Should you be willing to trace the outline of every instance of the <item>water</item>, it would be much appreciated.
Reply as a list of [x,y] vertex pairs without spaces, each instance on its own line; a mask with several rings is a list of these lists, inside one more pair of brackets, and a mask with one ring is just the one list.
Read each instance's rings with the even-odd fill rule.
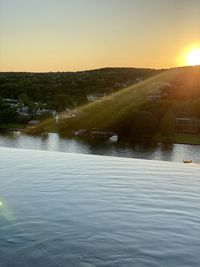
[[195,162],[200,163],[200,145],[194,145],[172,144],[153,143],[147,141],[135,142],[114,142],[102,140],[85,140],[78,138],[77,139],[73,138],[63,138],[56,134],[50,134],[46,137],[36,136],[31,136],[25,135],[19,132],[8,132],[6,133],[0,133],[0,147],[9,147],[22,148],[42,150],[55,151],[68,152],[90,154],[113,156],[125,157],[132,158],[139,158],[156,160],[173,161],[177,161],[181,162],[185,159],[191,159]]
[[197,163],[188,165],[181,163],[98,156],[25,150],[6,148],[0,148],[0,267],[7,267],[45,266],[106,267],[200,267],[200,167]]

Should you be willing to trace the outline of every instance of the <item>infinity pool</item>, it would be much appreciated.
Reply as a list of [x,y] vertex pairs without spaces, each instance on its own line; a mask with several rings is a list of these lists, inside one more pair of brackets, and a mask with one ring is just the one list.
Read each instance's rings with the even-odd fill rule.
[[133,159],[51,152],[44,152],[6,148],[0,148],[0,267],[48,266],[91,267],[95,266],[104,267],[110,266],[117,267],[200,267],[200,165]]

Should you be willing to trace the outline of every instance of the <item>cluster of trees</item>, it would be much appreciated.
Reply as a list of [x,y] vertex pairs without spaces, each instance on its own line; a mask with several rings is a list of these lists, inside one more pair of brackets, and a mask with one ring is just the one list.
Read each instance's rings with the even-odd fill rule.
[[114,130],[122,137],[130,137],[128,136],[135,137],[141,137],[150,136],[154,134],[155,134],[158,129],[158,125],[159,125],[158,121],[155,116],[151,113],[147,111],[134,111],[136,112],[124,114],[126,115],[125,116],[121,118],[121,120],[114,126]]
[[171,135],[175,132],[175,124],[176,118],[183,117],[191,117],[200,118],[200,66],[189,68],[183,68],[174,78],[169,81],[170,86],[164,87],[160,90],[162,94],[168,96],[154,101],[148,101],[144,104],[139,107],[137,111],[126,115],[125,119],[119,126],[118,131],[124,136],[136,136],[138,137],[147,135],[148,136],[154,135],[156,133],[161,133],[162,135],[167,137]]
[[157,133],[161,133],[163,136],[168,137],[173,134],[174,134],[175,130],[175,124],[176,118],[183,117],[191,117],[200,118],[200,98],[194,100],[183,101],[171,100],[160,100],[153,102],[147,102],[143,105],[135,112],[126,115],[124,119],[119,123],[115,129],[118,131],[121,136],[131,136],[140,137],[151,136]]
[[[175,132],[175,122],[177,117],[196,117],[200,118],[200,98],[195,100],[189,101],[179,101],[166,99],[162,99],[154,101],[148,101],[139,107],[135,110],[130,110],[122,114],[114,119],[112,124],[109,125],[108,128],[103,128],[105,129],[117,132],[120,137],[123,138],[131,137],[142,138],[154,136],[155,134],[160,133],[167,138]],[[71,118],[73,119],[63,120],[59,125],[59,129],[61,133],[65,133],[74,129],[84,128],[84,119],[78,118]]]
[[0,100],[0,124],[5,124],[14,122],[18,121],[19,118],[17,112],[11,107],[7,104],[1,99]]
[[[25,105],[32,109],[36,108],[35,103],[42,108],[44,103],[46,108],[62,111],[67,107],[72,108],[84,104],[87,100],[86,95],[96,92],[105,92],[109,93],[114,92],[130,84],[136,83],[138,78],[146,78],[162,72],[148,69],[107,68],[99,70],[71,73],[50,73],[40,74],[28,73],[0,73],[0,96],[4,98],[17,98],[19,107]],[[188,68],[180,71],[181,75],[176,75],[173,79],[168,81],[171,86],[162,87],[161,94],[166,95],[167,97],[154,100],[148,100],[148,93],[144,90],[148,91],[148,87],[144,81],[144,86],[139,86],[140,89],[144,88],[142,98],[147,98],[146,102],[137,106],[137,109],[126,109],[125,113],[120,114],[121,109],[112,107],[112,102],[106,105],[106,101],[101,104],[101,109],[92,109],[88,111],[85,108],[84,112],[90,114],[85,118],[89,121],[88,125],[88,129],[96,119],[100,117],[109,120],[111,116],[117,114],[108,127],[108,130],[113,130],[123,137],[140,137],[151,136],[159,132],[164,135],[168,136],[174,132],[175,120],[176,117],[196,117],[200,118],[200,67],[198,68]],[[19,119],[15,111],[1,100],[0,103],[0,123],[6,123]],[[60,131],[72,130],[84,127],[85,116],[84,118],[73,118],[66,121],[62,121],[59,126]],[[133,92],[128,90],[127,103],[132,108],[131,101],[137,100],[137,95],[129,101],[129,97]],[[122,107],[124,103],[118,104],[118,107]],[[142,90],[136,90],[137,94]]]
[[58,111],[62,111],[67,107],[72,108],[85,103],[87,100],[86,95],[97,92],[105,92],[110,93],[135,82],[137,78],[147,78],[159,72],[158,70],[146,69],[122,68],[106,68],[97,70],[80,72],[68,72],[46,73],[0,73],[0,97],[18,99],[20,95],[26,95],[28,99],[28,103],[30,107],[32,103],[39,102],[46,103],[48,108],[57,110]]

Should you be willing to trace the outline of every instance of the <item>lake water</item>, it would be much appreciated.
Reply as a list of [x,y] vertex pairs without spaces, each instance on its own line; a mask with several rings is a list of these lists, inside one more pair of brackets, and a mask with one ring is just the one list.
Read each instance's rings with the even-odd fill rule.
[[200,167],[197,163],[188,165],[181,163],[133,159],[64,153],[27,150],[7,148],[0,148],[0,267],[22,267],[33,266],[42,267],[46,266],[85,267],[200,267]]
[[56,134],[50,134],[46,137],[36,136],[31,136],[25,135],[19,132],[8,132],[6,133],[0,133],[0,147],[10,147],[32,149],[41,150],[56,151],[77,153],[90,154],[113,156],[125,157],[132,158],[139,158],[156,160],[173,161],[177,161],[181,162],[185,159],[191,159],[195,162],[200,163],[200,145],[193,145],[154,143],[148,141],[134,142],[116,142],[101,140],[85,140],[78,138],[63,138]]

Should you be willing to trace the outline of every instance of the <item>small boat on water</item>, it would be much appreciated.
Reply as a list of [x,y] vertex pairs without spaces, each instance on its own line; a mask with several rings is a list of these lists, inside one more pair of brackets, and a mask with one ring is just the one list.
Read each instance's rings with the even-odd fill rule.
[[79,129],[78,131],[74,132],[74,135],[77,136],[85,136],[89,134],[89,130],[87,129]]
[[183,160],[183,163],[190,164],[188,163],[192,163],[192,160]]
[[81,137],[86,136],[91,137],[97,139],[110,139],[111,141],[115,141],[115,143],[118,139],[118,135],[114,132],[100,129],[94,128],[92,130],[84,129],[80,129],[74,132],[74,136]]
[[119,135],[115,134],[108,139],[113,142],[117,142],[118,140],[118,136]]
[[115,135],[116,137],[116,133],[109,131],[99,129],[95,129],[95,128],[91,130],[90,135],[92,137],[98,139],[108,139],[114,136]]

